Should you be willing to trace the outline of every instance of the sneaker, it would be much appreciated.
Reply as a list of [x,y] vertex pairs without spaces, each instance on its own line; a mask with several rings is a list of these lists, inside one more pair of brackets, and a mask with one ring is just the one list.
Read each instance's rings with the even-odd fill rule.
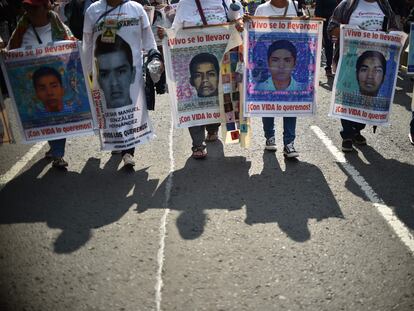
[[367,143],[366,138],[359,133],[357,134],[353,137],[352,142],[357,145],[366,145]]
[[412,145],[414,145],[414,133],[409,133],[409,139]]
[[271,137],[266,140],[265,150],[274,151],[278,150],[277,149],[276,145],[275,138],[274,136]]
[[62,158],[64,157],[58,157],[54,158],[54,159],[52,163],[52,166],[56,168],[64,168],[68,166],[68,163]]
[[213,142],[218,140],[218,132],[209,132],[208,131],[207,136],[205,140],[207,142]]
[[345,152],[352,152],[354,150],[353,147],[352,143],[352,139],[343,139],[342,144],[342,151]]
[[325,69],[325,71],[326,77],[331,78],[335,76],[331,69]]
[[45,158],[48,159],[52,159],[53,157],[52,150],[50,149],[46,152],[45,153]]
[[122,158],[124,163],[124,166],[127,167],[131,167],[131,169],[134,165],[135,167],[135,162],[132,155],[128,153],[125,153]]
[[295,149],[293,142],[290,143],[284,146],[283,153],[285,157],[290,158],[294,158],[299,157],[299,154]]

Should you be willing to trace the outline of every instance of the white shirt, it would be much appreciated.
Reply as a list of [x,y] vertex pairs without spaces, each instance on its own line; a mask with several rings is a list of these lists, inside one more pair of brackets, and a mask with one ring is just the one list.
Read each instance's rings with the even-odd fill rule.
[[37,46],[41,44],[45,44],[51,42],[52,42],[52,34],[51,25],[49,22],[47,25],[39,27],[35,27],[35,29],[42,43],[39,43],[39,42],[34,31],[32,25],[28,28],[23,36],[22,43],[22,47],[33,46]]
[[[272,5],[269,1],[258,6],[254,15],[257,16],[283,16],[284,12],[285,12],[285,8],[278,8]],[[295,0],[295,5],[292,0],[288,0],[288,9],[286,13],[286,17],[295,17],[297,16],[297,12],[294,5],[298,6],[297,2]]]
[[102,25],[107,18],[123,24],[117,32],[130,46],[133,52],[133,63],[137,70],[141,73],[142,61],[142,50],[156,49],[156,45],[155,41],[146,12],[141,5],[133,1],[129,1],[117,7],[104,17],[97,21],[100,16],[112,8],[105,0],[99,0],[91,5],[86,11],[84,24],[83,51],[85,58],[88,73],[92,71],[92,66],[93,54],[96,38],[102,33]]
[[368,2],[364,0],[360,0],[357,7],[352,14],[349,21],[349,25],[355,25],[364,30],[381,30],[384,18],[384,14],[381,10],[377,2]]
[[[195,0],[181,0],[178,4],[176,11],[176,15],[171,28],[178,29],[185,27],[198,26],[202,26],[203,24],[201,17],[196,4]],[[227,18],[224,6],[223,5],[222,0],[200,0],[201,5],[208,25],[227,23]],[[230,8],[231,0],[225,0],[228,9],[231,10]],[[241,11],[234,19],[240,18]]]

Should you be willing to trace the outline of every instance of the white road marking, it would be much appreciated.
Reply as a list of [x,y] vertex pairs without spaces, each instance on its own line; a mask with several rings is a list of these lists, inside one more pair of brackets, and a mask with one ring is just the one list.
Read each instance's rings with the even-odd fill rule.
[[157,257],[158,268],[156,277],[155,294],[156,310],[161,311],[162,291],[163,283],[162,276],[164,260],[165,243],[167,219],[170,212],[169,204],[173,182],[173,173],[175,169],[175,164],[173,152],[173,137],[174,123],[172,118],[171,123],[169,134],[169,152],[170,166],[169,175],[166,183],[165,196],[165,211],[161,219],[161,222],[159,230],[160,241],[159,242],[159,248],[158,252]]
[[26,164],[32,160],[41,149],[45,146],[47,142],[39,142],[31,147],[28,152],[13,165],[5,174],[0,176],[0,191],[2,190],[4,186],[14,178],[23,168]]
[[324,144],[331,153],[347,172],[359,186],[381,215],[396,234],[407,247],[414,256],[414,238],[410,232],[394,213],[393,209],[386,205],[383,201],[359,173],[351,164],[346,161],[344,154],[335,147],[332,142],[320,128],[316,126],[311,126],[311,128],[318,137]]

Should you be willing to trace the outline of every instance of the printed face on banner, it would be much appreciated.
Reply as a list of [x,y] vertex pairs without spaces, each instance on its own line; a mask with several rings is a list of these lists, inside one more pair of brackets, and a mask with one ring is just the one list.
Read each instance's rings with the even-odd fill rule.
[[246,101],[259,101],[308,102],[313,100],[314,92],[314,84],[317,54],[316,56],[317,37],[315,34],[305,33],[290,33],[276,32],[262,33],[254,31],[249,31],[249,42],[251,47],[248,51],[247,78],[247,84]]
[[196,89],[198,97],[209,97],[218,95],[219,69],[219,65],[217,59],[214,55],[207,53],[197,54],[191,61],[190,64],[190,82],[192,86]]
[[218,98],[218,88],[220,69],[218,59],[221,59],[225,46],[218,45],[214,46],[205,46],[177,49],[172,49],[171,54],[174,74],[177,87],[177,96],[178,102],[177,106],[179,112],[183,112],[194,109],[201,109],[218,107],[219,103]]
[[95,54],[97,70],[98,83],[104,94],[106,103],[108,109],[113,109],[131,105],[132,101],[130,95],[130,88],[134,81],[136,72],[133,63],[132,52],[128,43],[123,40],[120,36],[116,35],[114,44],[110,43],[101,42],[101,36],[97,36]]
[[396,73],[398,53],[395,46],[390,46],[379,43],[370,43],[367,47],[364,42],[352,40],[345,41],[342,65],[338,73],[338,79],[336,87],[336,103],[345,106],[375,110],[376,111],[388,111],[393,91],[393,85]]
[[89,102],[82,68],[78,51],[58,56],[50,56],[35,60],[15,62],[15,64],[8,66],[7,72],[14,96],[19,115],[22,122],[23,129],[28,129],[40,126],[50,126],[65,123],[83,121],[91,118]]
[[378,95],[379,90],[384,80],[386,67],[386,61],[384,56],[380,52],[372,51],[366,51],[358,58],[356,66],[357,78],[359,86],[359,90],[362,95],[370,96],[374,97]]
[[63,107],[63,103],[64,89],[62,83],[62,77],[60,73],[55,69],[51,67],[41,67],[34,72],[33,77],[33,83],[35,90],[36,96],[42,103],[44,107],[47,112],[58,112],[62,111]]

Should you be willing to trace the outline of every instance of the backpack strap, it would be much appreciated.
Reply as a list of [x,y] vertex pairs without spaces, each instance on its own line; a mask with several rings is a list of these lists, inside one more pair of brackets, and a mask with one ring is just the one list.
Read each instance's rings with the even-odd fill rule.
[[201,5],[200,0],[195,0],[197,7],[198,10],[202,21],[204,25],[207,25],[208,24],[205,16]]

